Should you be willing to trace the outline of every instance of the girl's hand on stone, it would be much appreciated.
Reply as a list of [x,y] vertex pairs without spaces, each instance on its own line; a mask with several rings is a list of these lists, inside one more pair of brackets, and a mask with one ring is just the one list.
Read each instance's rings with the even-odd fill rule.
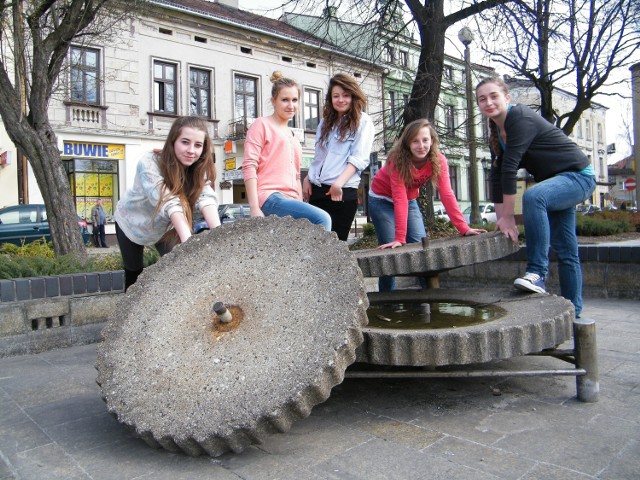
[[464,236],[479,235],[477,234],[487,233],[487,230],[483,229],[479,229],[471,228],[465,232]]
[[385,244],[381,245],[377,247],[378,249],[395,248],[402,246],[402,243],[397,241],[392,241],[392,242]]

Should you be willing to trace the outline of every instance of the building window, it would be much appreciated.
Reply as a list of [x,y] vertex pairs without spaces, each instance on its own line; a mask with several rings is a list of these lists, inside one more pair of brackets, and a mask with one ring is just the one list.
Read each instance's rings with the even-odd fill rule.
[[311,130],[315,131],[318,125],[320,118],[320,98],[321,92],[318,90],[304,88],[304,126],[305,130]]
[[484,185],[484,196],[485,200],[490,200],[490,171],[489,162],[486,162],[483,158],[482,165],[483,163]]
[[455,107],[452,105],[445,105],[445,113],[446,119],[445,117],[446,127],[446,134],[453,136],[455,135]]
[[80,47],[71,47],[71,100],[74,101],[96,104],[100,104],[99,90],[100,74],[100,54],[99,50]]
[[587,141],[591,141],[591,123],[589,119],[585,120],[585,131],[586,139]]
[[452,189],[455,197],[458,199],[458,166],[456,165],[450,165],[449,168],[449,172]]
[[400,50],[399,53],[399,57],[400,65],[405,68],[409,66],[408,56],[408,52],[406,51]]
[[210,118],[211,116],[210,100],[211,96],[211,72],[209,71],[195,68],[190,68],[190,114]]
[[481,122],[482,128],[482,137],[484,142],[488,144],[489,142],[489,137],[490,135],[488,121],[484,120]]
[[396,92],[390,90],[389,95],[389,106],[390,110],[389,123],[392,127],[396,125],[396,111],[397,105],[396,96]]
[[453,72],[453,70],[451,66],[449,65],[444,65],[444,72],[443,72],[446,79],[451,80],[452,80]]
[[386,45],[384,51],[384,61],[391,64],[395,63],[395,55],[393,47]]
[[598,144],[603,144],[603,131],[602,124],[598,123],[597,126],[597,140]]
[[176,97],[176,65],[169,63],[158,61],[154,61],[154,111],[177,114]]
[[577,130],[576,135],[578,139],[582,139],[583,137],[582,128],[582,124],[581,120],[578,120],[576,127]]
[[257,81],[255,78],[241,75],[235,75],[234,82],[234,119],[237,120],[244,118],[256,119],[258,115],[257,106]]

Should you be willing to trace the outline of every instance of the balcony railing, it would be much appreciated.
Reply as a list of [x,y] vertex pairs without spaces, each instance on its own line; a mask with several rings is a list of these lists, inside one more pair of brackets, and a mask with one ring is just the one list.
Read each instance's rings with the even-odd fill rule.
[[230,140],[234,140],[245,139],[247,131],[249,127],[253,122],[255,118],[245,117],[241,117],[243,118],[233,120],[229,122],[226,136]]
[[66,110],[66,123],[72,126],[94,128],[104,128],[106,125],[106,110],[109,108],[105,106],[82,104],[73,102],[65,102]]

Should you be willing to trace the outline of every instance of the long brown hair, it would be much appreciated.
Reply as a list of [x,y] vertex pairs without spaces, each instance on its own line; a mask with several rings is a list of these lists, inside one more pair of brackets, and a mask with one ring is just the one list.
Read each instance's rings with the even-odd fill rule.
[[431,182],[436,187],[441,174],[441,166],[438,158],[439,150],[439,140],[434,127],[427,119],[418,119],[409,123],[405,128],[400,138],[396,141],[389,154],[389,158],[406,186],[412,185],[414,178],[412,168],[412,161],[413,155],[410,148],[411,143],[417,136],[422,128],[428,128],[431,136],[431,146],[427,156],[427,162],[431,162],[432,171]]
[[[170,197],[178,197],[190,228],[192,228],[193,214],[193,209],[207,181],[215,182],[216,174],[214,164],[215,160],[206,120],[201,117],[191,116],[184,116],[176,119],[172,125],[162,150],[158,155],[157,159],[163,182],[162,194],[155,209],[156,214],[164,202]],[[184,127],[201,131],[205,133],[202,153],[196,162],[185,168],[178,160],[175,154],[174,145],[179,138]],[[171,230],[167,235],[176,238],[175,230]]]
[[[495,158],[501,156],[501,149],[498,136],[498,131],[496,123],[491,119],[487,119],[489,128],[489,144],[494,157]],[[505,95],[509,95],[509,88],[502,78],[498,77],[485,77],[477,85],[475,90],[476,94],[476,101],[477,99],[477,92],[480,87],[486,84],[492,83],[498,86],[502,90]]]
[[[361,115],[367,105],[367,98],[355,79],[349,75],[342,73],[338,73],[330,79],[328,88],[323,108],[323,124],[320,136],[320,143],[327,143],[330,133],[334,126],[338,125],[339,140],[344,141],[348,135],[352,135],[356,133],[359,126]],[[332,99],[332,91],[335,86],[339,86],[346,92],[351,94],[352,98],[351,106],[348,112],[344,114],[342,120],[339,116],[337,111],[333,108]]]

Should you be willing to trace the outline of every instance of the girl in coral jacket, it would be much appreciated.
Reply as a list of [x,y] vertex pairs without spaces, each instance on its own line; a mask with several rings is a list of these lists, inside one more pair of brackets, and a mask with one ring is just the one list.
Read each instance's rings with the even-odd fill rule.
[[[486,230],[469,228],[463,216],[451,187],[446,158],[438,151],[438,139],[434,128],[427,119],[419,119],[408,124],[403,133],[390,152],[387,163],[374,177],[369,194],[369,210],[378,238],[379,248],[395,248],[407,243],[417,243],[427,236],[422,214],[417,202],[420,187],[430,180],[438,189],[443,204],[452,223],[462,235],[474,235],[487,232]],[[392,291],[395,287],[395,277],[383,276],[379,280],[379,291]]]
[[251,217],[262,217],[272,215],[281,217],[290,216],[297,219],[304,218],[315,224],[320,225],[327,231],[331,231],[331,218],[328,213],[303,201],[300,177],[300,165],[302,150],[300,143],[289,126],[289,122],[295,115],[298,109],[299,87],[295,81],[284,77],[281,72],[274,72],[271,78],[272,85],[271,100],[274,110],[272,115],[258,118],[252,124],[247,133],[242,169]]

